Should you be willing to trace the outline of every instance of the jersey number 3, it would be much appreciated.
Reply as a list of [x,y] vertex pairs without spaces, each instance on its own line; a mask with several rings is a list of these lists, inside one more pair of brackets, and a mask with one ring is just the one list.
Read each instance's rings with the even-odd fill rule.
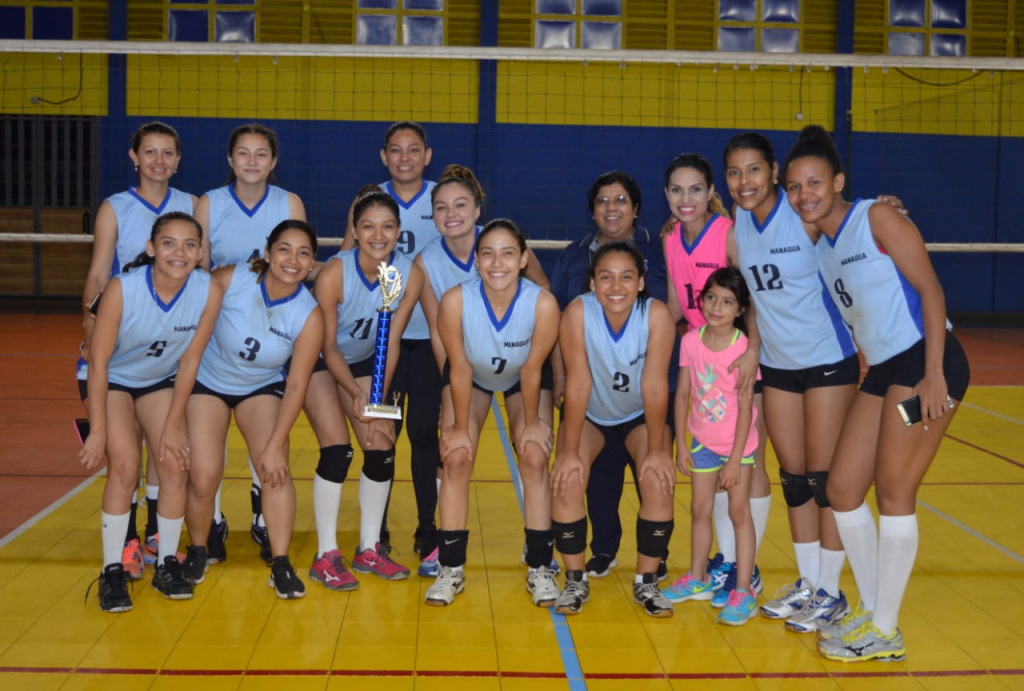
[[259,352],[261,345],[259,341],[252,337],[247,337],[244,342],[244,346],[248,346],[246,350],[237,352],[239,356],[248,361],[254,361],[258,352]]

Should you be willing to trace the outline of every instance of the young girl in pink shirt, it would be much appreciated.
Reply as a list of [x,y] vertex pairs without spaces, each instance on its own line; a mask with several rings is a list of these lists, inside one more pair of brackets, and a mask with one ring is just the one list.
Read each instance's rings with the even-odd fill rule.
[[739,270],[722,267],[711,274],[699,295],[698,301],[705,324],[686,333],[681,343],[679,379],[675,409],[676,427],[682,442],[688,426],[694,439],[688,450],[685,441],[677,445],[677,468],[692,480],[691,570],[673,586],[678,597],[675,601],[712,599],[714,582],[706,566],[712,542],[711,518],[715,494],[719,487],[728,492],[730,518],[734,528],[736,544],[736,584],[718,618],[719,623],[739,626],[757,615],[756,595],[751,587],[755,550],[755,534],[749,499],[758,438],[752,396],[749,390],[738,386],[739,372],[729,370],[731,363],[747,349],[747,338],[737,327],[739,318],[750,306],[749,292]]

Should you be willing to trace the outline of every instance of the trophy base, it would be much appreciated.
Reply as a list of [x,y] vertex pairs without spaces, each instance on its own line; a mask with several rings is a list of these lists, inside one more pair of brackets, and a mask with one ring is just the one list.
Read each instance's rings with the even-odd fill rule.
[[397,406],[378,404],[371,404],[364,407],[364,415],[368,417],[385,418],[398,420],[402,419],[401,409]]

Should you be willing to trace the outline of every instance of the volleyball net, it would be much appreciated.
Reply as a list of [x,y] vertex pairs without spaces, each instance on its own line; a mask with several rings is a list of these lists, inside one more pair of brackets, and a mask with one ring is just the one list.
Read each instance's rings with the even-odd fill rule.
[[426,176],[436,178],[447,163],[464,163],[477,173],[487,194],[483,218],[515,218],[536,248],[557,248],[593,229],[585,191],[600,173],[617,168],[635,176],[644,194],[640,223],[656,230],[669,214],[663,192],[665,167],[675,154],[694,150],[712,162],[717,189],[731,206],[722,169],[722,150],[734,133],[756,129],[769,137],[781,162],[802,126],[815,122],[833,133],[848,173],[847,189],[854,198],[894,193],[904,201],[933,251],[1003,253],[1024,251],[1022,175],[1017,164],[1024,152],[1024,60],[756,53],[388,47],[269,44],[0,41],[0,293],[19,293],[27,279],[36,293],[76,293],[84,275],[92,217],[104,198],[136,182],[128,152],[132,133],[144,122],[161,119],[181,134],[183,159],[171,185],[197,195],[225,183],[227,135],[238,124],[259,120],[277,131],[280,144],[276,183],[303,198],[310,221],[328,246],[340,241],[352,197],[362,185],[388,178],[379,158],[384,130],[394,121],[409,119],[423,123],[434,154]]

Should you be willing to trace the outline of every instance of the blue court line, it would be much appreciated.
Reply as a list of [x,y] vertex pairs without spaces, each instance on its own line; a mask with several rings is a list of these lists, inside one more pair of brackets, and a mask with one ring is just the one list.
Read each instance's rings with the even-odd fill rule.
[[[587,687],[582,671],[572,635],[564,615],[556,613],[553,608],[548,608],[548,612],[554,626],[557,640],[570,691],[586,691]],[[525,516],[522,489],[514,453],[504,422],[502,412],[497,403],[496,397],[492,397],[492,411],[496,421],[498,433],[504,450],[508,468],[513,480],[521,512]]]

